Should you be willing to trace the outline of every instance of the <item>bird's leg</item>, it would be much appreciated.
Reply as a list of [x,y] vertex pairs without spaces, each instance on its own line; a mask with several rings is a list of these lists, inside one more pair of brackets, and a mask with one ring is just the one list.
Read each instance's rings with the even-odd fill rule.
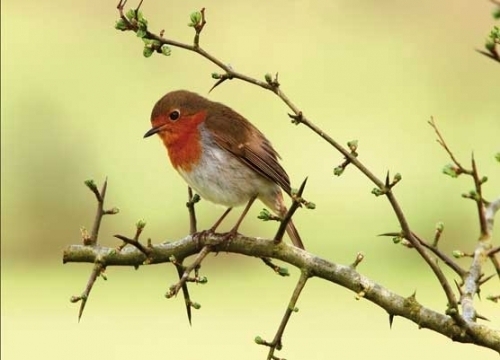
[[237,231],[242,221],[248,212],[253,203],[257,197],[257,195],[254,195],[248,202],[240,217],[234,227],[226,234],[228,237],[232,237],[237,234]]
[[216,222],[208,231],[212,233],[214,233],[216,229],[224,219],[229,213],[232,209],[232,207],[229,207]]
[[197,233],[196,236],[207,236],[211,235],[215,233],[215,231],[220,224],[229,213],[232,209],[232,207],[228,207],[222,215],[215,223],[211,228],[207,230],[203,230]]

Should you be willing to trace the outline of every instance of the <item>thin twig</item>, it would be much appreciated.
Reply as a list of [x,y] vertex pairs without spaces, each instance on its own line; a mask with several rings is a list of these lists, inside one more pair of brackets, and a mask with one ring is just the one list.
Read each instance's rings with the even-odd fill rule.
[[467,271],[464,269],[450,257],[443,252],[438,248],[430,244],[417,235],[418,234],[413,233],[413,235],[422,245],[433,253],[449,267],[462,278],[467,274]]
[[100,192],[97,191],[97,187],[92,187],[87,184],[94,193],[96,197],[97,201],[97,208],[90,239],[89,245],[96,245],[97,243],[98,235],[103,216],[105,215],[104,206],[104,200],[106,195],[107,185],[107,177],[104,182]]
[[78,317],[79,322],[82,316],[85,306],[90,295],[90,293],[96,280],[105,270],[105,267],[100,261],[95,261],[93,269],[91,273],[85,289],[80,296],[72,296],[70,300],[72,303],[81,302]]
[[212,246],[206,244],[198,254],[192,264],[186,267],[182,275],[177,283],[171,286],[169,290],[165,295],[168,299],[176,295],[189,278],[190,273],[196,268],[198,268],[203,260],[212,250]]
[[472,171],[471,177],[472,176],[474,181],[475,189],[477,196],[475,201],[477,205],[477,209],[478,213],[480,228],[481,237],[485,237],[488,236],[488,232],[486,218],[484,200],[482,194],[482,183],[479,176],[474,156],[472,153],[471,159]]
[[307,271],[303,270],[295,288],[286,310],[281,322],[276,333],[272,342],[268,342],[259,338],[255,341],[260,345],[268,346],[270,348],[268,353],[267,360],[281,360],[273,354],[277,351],[281,350],[283,346],[282,343],[283,334],[287,324],[293,312],[298,311],[296,304],[301,293],[310,275]]
[[114,237],[119,239],[121,240],[125,243],[133,246],[143,253],[146,257],[150,256],[152,252],[149,248],[145,246],[136,239],[131,239],[125,236],[117,234],[114,235]]
[[301,206],[301,198],[307,182],[307,178],[305,178],[296,194],[292,198],[292,204],[287,212],[281,221],[280,225],[276,234],[274,238],[275,243],[281,242],[287,226],[296,210]]
[[446,151],[453,162],[463,173],[470,175],[472,174],[472,170],[469,170],[462,166],[455,157],[454,155],[447,145],[438,128],[433,117],[431,117],[431,119],[428,123],[434,130],[438,138],[437,141],[444,149]]
[[191,235],[197,232],[197,220],[196,218],[195,205],[197,201],[198,203],[199,197],[195,197],[193,194],[192,188],[188,186],[188,201],[186,204],[187,208],[188,208],[190,224],[189,232]]

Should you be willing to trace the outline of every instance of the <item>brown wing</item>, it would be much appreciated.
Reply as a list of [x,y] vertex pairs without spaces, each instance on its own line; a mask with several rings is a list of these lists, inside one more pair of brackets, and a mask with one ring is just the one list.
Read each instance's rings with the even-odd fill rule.
[[[243,117],[228,107],[221,104],[217,104],[210,113],[205,122],[206,126],[210,130],[217,144],[224,149],[228,151],[245,164],[264,177],[277,184],[288,194],[291,195],[290,181],[287,174],[278,161],[279,155],[274,149],[271,144],[259,130]],[[217,132],[213,129],[225,128],[225,133]]]

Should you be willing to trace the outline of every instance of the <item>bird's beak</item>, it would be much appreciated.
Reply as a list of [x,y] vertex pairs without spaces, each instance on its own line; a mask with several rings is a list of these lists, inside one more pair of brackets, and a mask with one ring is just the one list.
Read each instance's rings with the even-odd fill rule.
[[152,128],[144,134],[143,138],[146,138],[151,136],[157,133],[162,130],[161,129],[162,125],[155,127]]

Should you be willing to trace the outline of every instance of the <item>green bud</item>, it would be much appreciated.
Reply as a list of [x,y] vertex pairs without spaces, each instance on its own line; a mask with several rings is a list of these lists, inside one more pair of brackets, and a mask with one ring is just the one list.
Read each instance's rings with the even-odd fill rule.
[[137,37],[142,38],[143,38],[147,35],[147,31],[143,29],[139,28],[136,33]]
[[139,12],[139,16],[138,25],[141,29],[142,28],[146,29],[148,24],[148,23],[147,19],[146,19],[142,17],[142,14],[143,13]]
[[218,73],[215,73],[215,72],[211,74],[212,78],[215,79],[221,79],[222,77],[222,75]]
[[95,180],[90,179],[89,180],[85,180],[84,183],[87,187],[93,191],[97,191],[97,187],[94,181]]
[[307,202],[306,201],[305,206],[307,209],[311,209],[312,210],[316,208],[316,207],[315,203],[311,202]]
[[333,172],[335,176],[341,176],[344,171],[344,167],[340,166],[338,166],[334,168]]
[[442,232],[444,229],[444,223],[442,222],[438,222],[436,225],[436,230]]
[[498,8],[494,9],[492,14],[493,18],[498,20],[499,18],[500,20],[500,7],[496,7]]
[[125,16],[126,16],[128,20],[131,20],[135,18],[136,14],[134,9],[130,9],[126,12]]
[[500,152],[496,154],[495,157],[496,161],[500,162]]
[[260,336],[256,336],[254,340],[255,343],[259,345],[264,345],[265,343],[265,342]]
[[[170,47],[166,45],[162,45],[161,48],[161,53],[166,56],[170,56],[171,54],[171,49]],[[197,196],[198,196],[198,200],[196,201],[192,201],[195,202],[199,201],[199,195],[197,194],[196,193],[193,197],[193,199]]]
[[143,219],[139,219],[141,220],[138,220],[136,224],[136,228],[139,230],[143,230],[146,225],[146,223]]
[[291,310],[296,313],[299,312],[299,308],[297,307],[295,307]]
[[483,184],[488,181],[488,177],[487,176],[483,176],[480,180],[480,184]]
[[201,308],[201,304],[194,302],[192,302],[190,303],[191,307],[192,307],[197,310],[199,310]]
[[201,199],[200,195],[196,194],[194,194],[191,200],[193,204],[194,203],[198,203]]
[[126,22],[121,18],[117,20],[115,24],[115,29],[119,30],[124,31],[128,30],[128,26]]
[[495,42],[493,40],[489,39],[487,41],[486,39],[485,47],[488,51],[492,52],[495,48]]
[[462,251],[458,250],[453,250],[452,254],[453,256],[454,257],[458,259],[459,258],[461,258],[465,256],[465,255]]
[[153,54],[154,50],[152,46],[151,45],[148,45],[144,46],[143,52],[143,56],[147,58],[149,57]]
[[352,140],[348,142],[347,143],[348,148],[352,151],[355,151],[357,149],[358,145],[358,140]]
[[380,190],[382,189],[377,188],[373,188],[371,192],[373,194],[376,196],[380,196],[384,194],[384,191]]
[[190,23],[189,26],[194,26],[198,25],[201,21],[202,19],[202,15],[200,11],[197,11],[190,14],[191,25]]
[[398,182],[402,179],[402,175],[400,173],[396,173],[394,176],[394,182]]
[[208,283],[208,278],[204,276],[202,277],[200,277],[197,281],[197,283],[201,284],[205,284]]
[[280,276],[289,276],[290,274],[287,268],[283,267],[278,267],[277,272]]
[[493,31],[492,29],[489,36],[494,40],[499,40],[500,34],[500,28],[498,26],[494,26]]
[[457,178],[459,174],[457,170],[459,170],[452,164],[448,164],[443,167],[442,172],[447,175],[453,178]]
[[105,214],[112,215],[118,214],[120,210],[118,209],[120,208],[114,207],[110,209],[105,211]]
[[394,244],[399,244],[401,242],[402,238],[398,236],[397,237],[393,237],[392,240]]
[[263,209],[262,209],[258,216],[258,219],[260,219],[264,221],[269,221],[271,217],[271,213],[265,208]]
[[266,81],[268,84],[272,84],[273,81],[272,76],[270,73],[266,73],[264,77]]

